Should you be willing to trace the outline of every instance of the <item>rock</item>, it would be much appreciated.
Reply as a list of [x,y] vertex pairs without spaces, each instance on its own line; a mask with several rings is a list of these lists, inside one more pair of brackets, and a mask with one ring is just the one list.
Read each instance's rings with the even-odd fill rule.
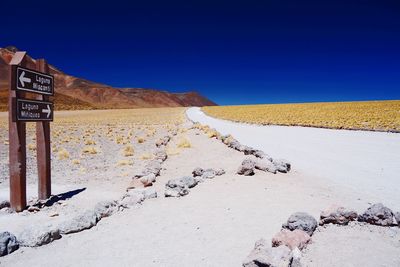
[[254,171],[256,164],[253,160],[249,159],[245,159],[242,163],[237,172],[237,174],[242,175],[249,176],[254,175]]
[[55,229],[49,226],[45,227],[46,226],[35,226],[26,229],[19,234],[18,239],[20,246],[29,247],[35,247],[44,245],[59,239],[61,238],[60,231],[59,229]]
[[277,168],[275,164],[274,164],[270,161],[266,159],[258,159],[256,162],[255,168],[260,170],[270,172],[276,174],[278,169]]
[[161,150],[157,151],[154,155],[155,155],[155,159],[161,162],[164,162],[168,157],[168,156],[165,150]]
[[136,178],[132,179],[127,188],[127,192],[128,191],[132,189],[139,188],[143,188],[144,186],[144,185],[140,180],[140,179],[139,179]]
[[292,250],[295,248],[299,248],[301,251],[311,240],[311,236],[302,230],[296,229],[292,231],[285,229],[283,229],[273,237],[272,241],[272,245],[273,247],[277,247],[283,245],[287,246],[288,247]]
[[154,174],[155,176],[159,176],[160,174],[161,168],[162,170],[161,163],[157,160],[151,160],[150,162],[146,164],[142,173],[143,175],[140,177],[146,176],[150,174]]
[[167,145],[171,138],[170,136],[164,136],[164,137],[160,139],[157,141],[156,142],[156,146],[158,147],[165,146]]
[[187,186],[189,187],[187,188],[192,188],[197,185],[197,183],[193,177],[189,176],[187,176],[180,178],[181,181]]
[[268,160],[272,162],[272,158],[268,155],[262,151],[260,150],[255,150],[253,153],[254,156],[258,158]]
[[188,176],[184,176],[186,177],[181,177],[183,178],[169,180],[166,185],[165,196],[168,197],[178,197],[187,195],[189,192],[189,188],[191,188],[195,186],[199,182],[194,179],[195,178]]
[[226,173],[224,169],[220,168],[218,168],[213,171],[215,171],[215,175],[220,176]]
[[144,190],[139,188],[137,189],[129,190],[122,198],[119,203],[119,205],[125,208],[132,206],[134,206],[141,203],[145,200],[145,196],[141,190]]
[[[86,211],[81,214],[80,214],[69,220],[63,222],[59,225],[60,233],[63,234],[67,234],[76,233],[84,230],[89,229],[96,225],[100,218],[98,216],[102,214],[98,214],[93,210],[86,210]],[[101,212],[101,210],[98,211]]]
[[157,192],[155,188],[147,188],[143,190],[142,191],[145,199],[157,198]]
[[307,213],[303,212],[296,212],[289,217],[287,223],[286,223],[281,226],[285,229],[288,229],[292,231],[296,229],[299,229],[304,231],[310,235],[311,236],[315,230],[317,226],[317,222],[315,218]]
[[277,159],[272,161],[273,163],[276,167],[279,172],[281,172],[285,173],[289,172],[291,168],[291,164],[287,161],[283,159]]
[[154,173],[150,173],[148,174],[144,176],[143,176],[139,179],[140,181],[144,186],[145,187],[153,185],[153,184],[156,180],[156,175]]
[[0,235],[0,257],[3,256],[7,255],[13,252],[19,248],[19,245],[15,236],[12,234],[6,231],[7,232],[1,232]]
[[400,212],[396,212],[394,215],[394,216],[399,227],[400,227]]
[[204,171],[202,168],[198,167],[194,169],[192,173],[194,177],[201,176],[203,175]]
[[215,177],[216,176],[216,172],[212,169],[208,169],[204,171],[202,175],[202,178],[205,179],[211,179]]
[[273,247],[269,247],[265,239],[260,239],[262,240],[257,241],[254,248],[249,255],[244,261],[242,267],[259,267],[264,266],[283,267],[287,267],[290,265],[291,257],[291,252],[289,248],[285,246]]
[[333,224],[346,225],[351,221],[353,221],[357,219],[357,212],[353,210],[348,210],[343,207],[335,205],[333,205],[321,213],[320,217],[320,221],[319,224],[322,225],[331,223]]
[[243,146],[242,148],[242,152],[243,151],[245,155],[253,155],[257,150],[251,147],[247,146]]
[[301,260],[302,254],[301,256],[301,252],[297,247],[292,250],[292,263],[291,261],[290,267],[302,267]]
[[6,200],[0,200],[0,210],[4,208],[9,208],[10,206],[10,202]]
[[394,224],[393,218],[394,214],[393,214],[392,210],[391,210],[380,203],[373,205],[366,210],[363,214],[359,215],[358,220],[362,222],[366,222],[375,225],[386,226],[390,226]]
[[241,146],[241,144],[236,140],[234,139],[228,143],[228,147],[232,148],[239,151]]
[[111,216],[114,212],[116,212],[118,208],[117,206],[117,202],[112,200],[108,201],[102,201],[96,204],[94,210],[95,214],[97,215],[97,219],[100,220],[102,218]]
[[37,207],[35,206],[29,206],[27,210],[30,212],[37,212],[41,210]]

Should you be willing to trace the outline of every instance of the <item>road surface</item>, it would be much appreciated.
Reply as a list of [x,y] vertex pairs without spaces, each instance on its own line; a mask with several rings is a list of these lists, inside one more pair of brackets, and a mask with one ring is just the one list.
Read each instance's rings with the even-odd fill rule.
[[294,170],[315,176],[324,181],[359,190],[372,196],[387,205],[400,211],[400,134],[396,133],[323,129],[307,127],[267,126],[239,123],[214,118],[206,115],[198,108],[188,108],[187,117],[193,121],[208,125],[223,134],[231,134],[239,141],[244,144],[264,151],[274,158],[285,158],[291,162]]

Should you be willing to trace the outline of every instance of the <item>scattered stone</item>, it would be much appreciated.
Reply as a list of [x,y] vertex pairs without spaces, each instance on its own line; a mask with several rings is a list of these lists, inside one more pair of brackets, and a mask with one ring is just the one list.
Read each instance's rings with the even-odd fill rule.
[[188,188],[192,188],[197,185],[197,183],[193,177],[189,176],[185,176],[179,179],[184,183],[184,186],[185,184]]
[[60,231],[59,229],[53,229],[53,228],[49,226],[45,227],[46,226],[39,227],[41,226],[36,226],[34,227],[28,228],[23,231],[19,236],[18,239],[20,246],[29,247],[35,247],[44,245],[61,238]]
[[215,177],[216,175],[216,174],[215,170],[212,169],[208,169],[204,171],[202,175],[202,178],[205,179],[211,179]]
[[155,188],[145,188],[147,189],[143,189],[142,191],[145,199],[157,198],[157,192]]
[[242,148],[242,152],[243,151],[245,155],[253,155],[257,150],[251,147],[247,146],[243,146]]
[[141,203],[145,200],[145,197],[142,191],[140,191],[144,189],[132,189],[134,190],[130,190],[124,195],[119,203],[119,205],[125,208],[127,208],[131,206],[134,206]]
[[155,155],[155,159],[161,162],[164,162],[168,157],[168,156],[165,150],[160,150],[156,152]]
[[117,202],[112,200],[108,201],[102,201],[96,204],[94,210],[95,214],[97,215],[97,219],[100,220],[102,218],[111,216],[113,213],[117,211]]
[[366,210],[363,214],[359,215],[358,220],[362,222],[366,222],[371,224],[383,226],[388,226],[393,225],[393,218],[394,214],[391,210],[380,203],[373,205]]
[[19,245],[15,236],[12,234],[6,231],[7,232],[1,232],[0,235],[0,257],[7,255],[13,252],[19,248]]
[[156,145],[157,147],[166,146],[170,140],[172,138],[169,136],[164,136],[164,137],[156,141]]
[[148,174],[144,176],[143,176],[139,179],[140,181],[144,186],[145,187],[150,186],[154,185],[153,184],[156,180],[156,175],[154,173],[150,173]]
[[130,182],[127,188],[127,192],[128,191],[132,189],[139,188],[143,188],[144,186],[144,184],[139,180],[141,179],[133,178]]
[[291,252],[289,248],[285,246],[273,247],[269,247],[265,239],[260,239],[262,240],[257,241],[254,248],[246,259],[243,263],[242,267],[255,267],[268,266],[281,267],[285,266],[286,267],[290,265],[291,257]]
[[37,212],[41,210],[37,207],[35,206],[29,206],[27,210],[30,212]]
[[307,213],[303,212],[297,212],[293,214],[288,218],[287,223],[286,223],[281,226],[285,229],[288,229],[292,231],[296,229],[299,229],[304,231],[310,235],[311,236],[315,230],[317,226],[317,222],[315,218]]
[[322,225],[331,223],[334,224],[342,225],[346,225],[351,221],[352,221],[356,220],[358,215],[356,211],[352,210],[348,210],[343,207],[335,205],[332,205],[326,210],[322,212],[320,216],[320,220],[319,224]]
[[194,169],[192,173],[194,177],[201,176],[203,175],[204,171],[202,168],[198,167]]
[[268,160],[272,162],[272,158],[268,155],[262,151],[260,150],[255,150],[253,153],[254,156],[258,158]]
[[258,159],[256,162],[255,168],[259,170],[264,171],[270,172],[276,174],[278,170],[275,164],[274,164],[270,161],[266,159]]
[[292,250],[292,260],[290,266],[291,267],[302,267],[301,260],[302,254],[301,256],[301,251],[297,247]]
[[101,217],[99,219],[99,214],[98,214],[93,210],[87,210],[81,214],[76,216],[72,219],[65,221],[59,225],[60,233],[63,234],[67,234],[76,233],[84,230],[89,229],[96,225],[99,220]]
[[59,216],[59,213],[53,213],[48,216],[50,217],[55,217]]
[[245,159],[242,163],[237,172],[237,174],[242,175],[249,176],[254,175],[254,171],[256,164],[253,160],[249,159]]
[[220,168],[218,168],[214,170],[216,175],[216,176],[220,176],[226,173],[224,169]]
[[236,140],[234,139],[228,143],[228,147],[232,148],[238,151],[240,151],[241,147],[241,144]]
[[0,210],[4,208],[9,208],[10,206],[10,202],[6,200],[0,200]]
[[400,227],[400,212],[396,212],[394,215],[394,216],[399,227]]
[[146,164],[142,173],[143,175],[141,177],[151,174],[155,174],[153,175],[158,176],[160,175],[161,168],[162,170],[161,163],[157,160],[151,160],[150,162]]
[[182,178],[169,180],[166,185],[165,196],[168,197],[178,197],[187,195],[189,192],[189,188],[191,188],[197,185],[198,181],[196,181],[193,177],[187,176],[183,177]]
[[283,159],[274,159],[272,162],[276,167],[279,172],[285,173],[289,172],[291,168],[291,164],[287,161]]
[[288,247],[292,250],[298,247],[301,251],[311,240],[311,238],[309,234],[302,230],[296,229],[292,231],[285,229],[283,229],[273,237],[272,241],[272,245],[273,247],[277,247],[283,245],[284,245]]

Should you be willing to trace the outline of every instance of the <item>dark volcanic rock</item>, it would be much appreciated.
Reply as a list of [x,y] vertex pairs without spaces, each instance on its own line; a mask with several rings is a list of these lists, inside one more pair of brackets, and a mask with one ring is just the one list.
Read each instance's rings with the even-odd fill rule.
[[366,210],[363,214],[359,215],[358,220],[362,222],[366,222],[371,224],[383,226],[389,226],[394,224],[393,218],[394,214],[393,214],[392,210],[391,210],[380,203],[373,205]]

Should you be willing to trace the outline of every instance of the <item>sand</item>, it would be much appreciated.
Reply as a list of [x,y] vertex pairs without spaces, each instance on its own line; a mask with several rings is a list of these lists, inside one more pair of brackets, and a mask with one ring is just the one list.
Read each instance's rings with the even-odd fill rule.
[[[191,148],[181,149],[177,155],[170,155],[163,165],[163,169],[154,186],[158,193],[159,198],[147,200],[140,206],[122,211],[100,221],[98,225],[88,230],[75,234],[64,236],[59,240],[38,248],[22,248],[7,256],[0,258],[0,266],[196,266],[239,266],[253,247],[256,240],[263,238],[269,240],[280,230],[281,226],[293,212],[302,211],[307,212],[317,218],[322,210],[333,204],[343,205],[361,212],[379,198],[368,192],[340,183],[331,182],[330,178],[324,179],[311,171],[306,172],[295,163],[291,172],[274,174],[259,171],[253,176],[248,177],[236,175],[236,171],[242,160],[248,157],[226,146],[216,139],[211,139],[197,130],[190,130],[184,135],[190,140]],[[400,255],[398,235],[394,237],[376,234],[372,235],[380,244],[384,244],[389,250],[378,250],[372,245],[367,245],[363,251],[356,250],[370,234],[370,231],[359,232],[360,238],[353,238],[341,243],[339,248],[332,243],[329,250],[324,251],[312,246],[304,260],[318,262],[325,258],[334,267],[337,256],[330,251],[341,249],[340,262],[345,262],[349,266],[357,266],[359,256],[382,254],[370,258],[364,266],[382,266],[382,258],[389,258],[385,263],[397,262],[393,255]],[[65,201],[68,207],[85,207],[101,198],[116,197],[124,193],[124,188],[138,165],[135,165],[128,176],[122,176],[114,181],[106,180],[103,174],[92,182],[88,181],[84,183],[87,190]],[[163,196],[165,184],[169,180],[191,174],[192,170],[197,167],[208,168],[225,168],[226,174],[206,181],[191,189],[189,195],[179,198],[167,198]],[[60,216],[53,218],[48,217],[50,210],[31,215],[0,215],[0,229],[17,231],[30,222],[26,219],[36,217],[34,222],[37,226],[44,221],[59,220],[72,215],[67,209],[60,208]],[[71,190],[81,188],[82,184],[76,182],[71,178],[68,185]],[[329,236],[320,238],[316,234],[316,241],[324,246],[330,242]],[[178,138],[174,137],[170,146],[175,146]],[[57,183],[61,186],[68,186],[58,178]],[[107,184],[114,188],[107,193]],[[106,174],[111,175],[112,165]],[[388,203],[392,200],[388,197],[384,203]],[[341,239],[346,240],[345,234]]]
[[365,131],[338,130],[303,127],[271,126],[263,126],[232,122],[213,118],[206,115],[198,108],[189,108],[186,115],[194,121],[209,125],[224,134],[231,134],[242,143],[263,150],[274,158],[284,158],[290,161],[296,169],[308,175],[314,175],[323,182],[329,184],[336,184],[349,187],[360,192],[369,194],[371,201],[383,203],[400,211],[400,195],[397,191],[400,187],[400,133],[389,133]]

